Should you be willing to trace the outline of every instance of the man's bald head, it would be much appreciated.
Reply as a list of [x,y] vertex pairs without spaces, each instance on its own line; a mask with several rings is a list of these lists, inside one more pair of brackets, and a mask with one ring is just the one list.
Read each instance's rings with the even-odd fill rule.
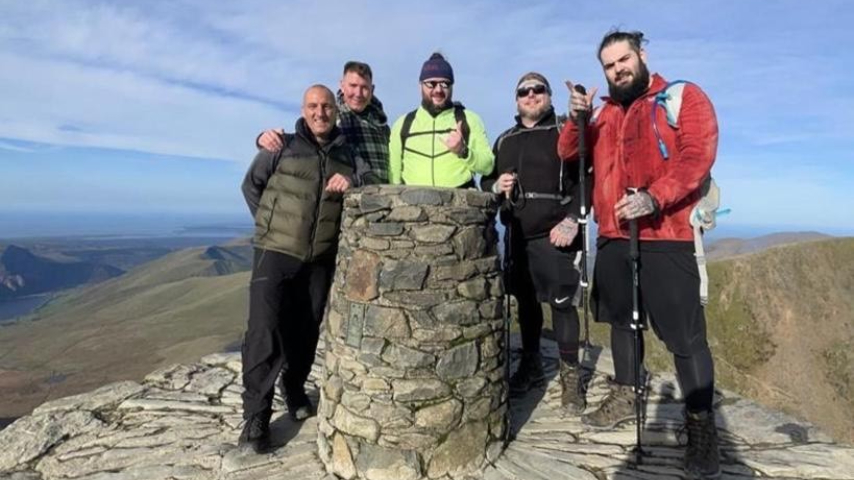
[[337,109],[333,92],[328,88],[321,84],[316,84],[309,87],[304,94],[302,108],[302,116],[311,131],[319,142],[324,143],[327,139],[329,134],[335,126],[337,118]]
[[310,93],[316,93],[326,95],[334,104],[335,98],[334,94],[329,88],[322,84],[314,84],[306,89],[303,98],[303,105],[305,105]]

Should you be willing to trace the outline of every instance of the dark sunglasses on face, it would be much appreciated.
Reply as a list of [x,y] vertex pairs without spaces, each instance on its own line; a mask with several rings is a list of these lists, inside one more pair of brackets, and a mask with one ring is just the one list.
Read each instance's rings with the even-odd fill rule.
[[530,92],[532,92],[537,95],[545,93],[547,90],[544,85],[537,85],[535,86],[528,87],[517,89],[516,94],[517,98],[525,97],[528,96]]
[[426,87],[431,90],[437,87],[437,86],[444,90],[449,89],[452,84],[446,81],[425,81],[421,83]]

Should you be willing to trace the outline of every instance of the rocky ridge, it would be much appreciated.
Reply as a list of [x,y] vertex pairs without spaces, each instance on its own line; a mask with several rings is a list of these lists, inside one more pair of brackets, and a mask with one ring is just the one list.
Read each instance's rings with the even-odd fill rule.
[[[338,478],[327,473],[317,454],[317,421],[313,418],[299,425],[290,421],[278,396],[272,429],[278,449],[268,455],[247,454],[234,447],[240,430],[240,354],[212,354],[191,365],[177,365],[151,373],[140,383],[128,381],[108,385],[91,392],[46,403],[0,432],[0,480],[248,479],[331,480]],[[640,479],[682,479],[680,435],[681,411],[678,388],[672,375],[654,377],[644,433],[647,456],[640,467],[632,466],[635,431],[631,423],[613,430],[595,431],[583,426],[577,418],[562,416],[559,406],[559,386],[556,380],[557,349],[553,342],[543,341],[551,380],[546,389],[532,391],[523,397],[512,399],[512,440],[504,453],[473,480]],[[854,447],[837,444],[810,424],[767,409],[728,392],[721,392],[717,398],[718,422],[721,429],[724,479],[772,478],[779,479],[854,479]],[[588,395],[592,408],[606,393],[606,374],[613,373],[608,350],[592,349],[588,356],[596,368]],[[368,476],[373,480],[395,480],[395,465],[374,457]],[[312,382],[321,377],[320,354],[312,372]],[[317,388],[313,388],[312,400],[317,401]]]

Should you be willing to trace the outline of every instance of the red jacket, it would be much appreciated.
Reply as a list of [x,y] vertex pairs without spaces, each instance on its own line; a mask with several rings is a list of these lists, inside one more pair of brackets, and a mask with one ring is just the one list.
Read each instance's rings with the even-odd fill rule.
[[[716,155],[718,136],[717,122],[712,104],[700,88],[689,83],[684,87],[677,129],[667,123],[665,108],[655,108],[655,119],[659,132],[669,151],[669,160],[664,160],[657,145],[657,138],[651,123],[656,94],[665,88],[667,81],[655,73],[651,88],[627,109],[608,98],[604,98],[604,104],[593,118],[587,129],[588,161],[592,161],[594,181],[593,194],[593,205],[600,236],[611,238],[628,238],[628,222],[619,224],[615,217],[614,205],[624,194],[627,187],[644,188],[655,199],[660,209],[658,217],[648,216],[639,219],[639,237],[643,240],[692,241],[693,233],[689,221],[690,211],[700,198],[699,187],[709,174]],[[576,123],[567,121],[559,137],[558,154],[565,161],[578,161],[578,131]]]

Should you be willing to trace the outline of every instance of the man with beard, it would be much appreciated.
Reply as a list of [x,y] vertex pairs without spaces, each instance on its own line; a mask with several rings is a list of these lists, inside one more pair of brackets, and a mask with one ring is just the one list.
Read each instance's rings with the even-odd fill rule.
[[422,101],[420,108],[399,118],[393,125],[389,145],[389,168],[390,180],[392,184],[423,185],[442,187],[471,188],[475,186],[474,174],[486,175],[492,171],[494,158],[489,146],[482,121],[477,114],[452,101],[454,78],[452,67],[440,53],[434,53],[423,65],[419,79]]
[[[356,154],[366,162],[370,170],[362,182],[367,184],[388,183],[388,159],[389,129],[386,116],[382,104],[374,94],[375,87],[372,83],[372,70],[368,64],[356,61],[350,61],[345,64],[339,90],[337,94],[338,126]],[[257,141],[259,147],[275,152],[282,148],[282,129],[267,130],[260,135]]]
[[[609,87],[609,96],[593,115],[587,130],[587,140],[592,147],[594,177],[593,204],[599,231],[592,303],[598,321],[611,323],[611,344],[615,370],[614,386],[599,408],[583,417],[583,422],[595,427],[611,427],[635,414],[635,348],[632,321],[632,271],[629,256],[629,220],[638,221],[640,260],[639,275],[641,310],[672,354],[684,399],[688,443],[683,465],[689,478],[714,478],[721,474],[713,405],[714,367],[706,336],[704,311],[699,294],[700,277],[695,259],[690,213],[701,197],[701,186],[709,175],[716,154],[718,135],[717,121],[711,102],[699,87],[688,82],[681,91],[681,106],[675,128],[669,125],[665,108],[657,108],[656,95],[672,93],[666,80],[657,74],[650,76],[641,32],[612,31],[603,38],[598,52]],[[578,151],[578,130],[574,121],[565,125],[559,140],[559,156],[565,160],[576,160]],[[586,96],[571,89],[570,111],[572,117],[591,110],[595,89]],[[629,194],[627,189],[637,189],[637,193]],[[660,150],[659,141],[667,148]]]
[[353,153],[336,123],[335,96],[324,85],[313,85],[304,94],[301,118],[297,121],[294,134],[283,134],[284,148],[280,154],[260,150],[246,174],[242,189],[248,206],[255,220],[254,257],[250,294],[248,326],[244,339],[242,354],[244,392],[242,396],[245,425],[238,441],[239,446],[260,453],[270,450],[270,423],[274,385],[286,361],[283,377],[284,394],[289,413],[294,420],[301,421],[312,415],[312,407],[304,387],[314,359],[321,321],[332,277],[337,246],[344,191],[357,184],[367,167]]
[[509,271],[505,272],[506,285],[518,301],[523,351],[521,362],[510,380],[510,392],[521,393],[545,383],[540,350],[540,340],[543,324],[542,302],[548,302],[560,356],[561,405],[571,413],[579,414],[585,407],[579,364],[579,322],[575,299],[580,277],[573,263],[581,246],[578,220],[580,216],[579,173],[577,168],[569,168],[557,158],[556,146],[563,119],[556,116],[552,105],[550,84],[544,76],[534,71],[522,76],[516,86],[517,117],[515,125],[500,135],[493,148],[496,160],[495,171],[482,179],[482,188],[501,195],[503,201],[501,219],[505,226],[505,251],[509,256]]

